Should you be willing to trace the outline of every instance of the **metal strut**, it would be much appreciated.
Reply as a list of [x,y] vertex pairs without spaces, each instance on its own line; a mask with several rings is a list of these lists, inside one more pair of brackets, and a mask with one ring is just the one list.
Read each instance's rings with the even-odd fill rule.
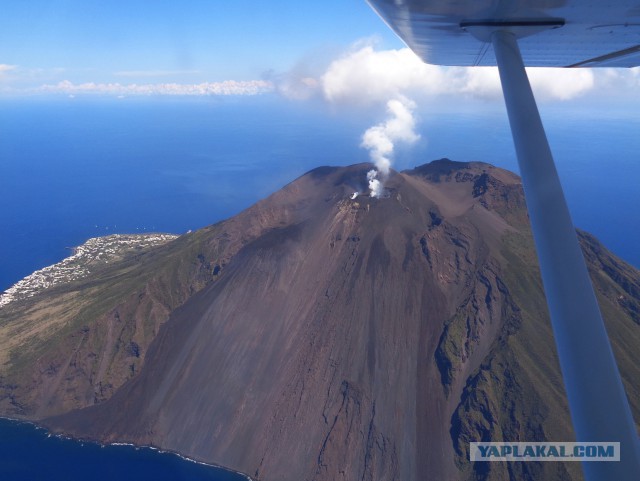
[[569,212],[515,35],[509,31],[500,30],[493,32],[491,39],[495,53],[524,189],[561,368],[577,442],[600,441],[621,442],[621,462],[583,462],[582,466],[586,481],[637,481],[640,477],[640,445],[635,425],[577,237]]

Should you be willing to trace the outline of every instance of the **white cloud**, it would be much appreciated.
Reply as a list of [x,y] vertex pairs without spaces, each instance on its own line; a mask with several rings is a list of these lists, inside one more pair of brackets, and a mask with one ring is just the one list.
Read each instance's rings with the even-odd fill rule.
[[15,70],[17,67],[16,65],[2,64],[0,64],[0,80],[7,76],[8,73]]
[[542,100],[548,99],[567,100],[583,95],[594,88],[594,72],[590,69],[585,69],[573,68],[569,69],[555,68],[538,68],[527,68],[527,72],[535,94]]
[[44,85],[30,91],[37,93],[62,93],[71,95],[82,94],[100,94],[121,96],[132,95],[173,95],[177,96],[216,95],[258,95],[274,90],[271,82],[261,80],[243,81],[229,81],[192,84],[162,83],[156,84],[131,84],[109,83],[97,83],[93,82],[78,84],[65,80],[53,85]]
[[619,92],[631,91],[637,94],[637,89],[640,88],[640,67],[636,67],[634,68],[623,69],[617,68],[609,68],[595,69],[595,82],[597,86],[603,89],[607,89]]
[[[450,95],[465,95],[476,98],[494,99],[502,97],[498,70],[494,67],[447,67],[424,64],[409,48],[394,50],[376,50],[370,45],[351,51],[331,63],[321,78],[321,86],[325,97],[328,101],[336,103],[376,103],[400,95],[410,96],[416,98]],[[567,100],[584,94],[594,87],[594,76],[591,70],[576,69],[530,68],[528,70],[534,92],[542,100],[552,99]]]
[[438,68],[446,69],[450,76],[449,83],[449,89],[444,93],[453,94],[457,93],[479,98],[490,99],[497,99],[502,98],[502,92],[499,75],[497,68],[491,67],[456,68],[450,67],[440,67]]
[[444,83],[443,72],[440,68],[425,64],[409,49],[375,51],[372,46],[366,46],[356,50],[352,51],[331,63],[321,79],[321,84],[325,98],[331,102],[352,102],[359,103],[380,102],[399,95],[406,95],[419,90],[433,94],[439,93]]

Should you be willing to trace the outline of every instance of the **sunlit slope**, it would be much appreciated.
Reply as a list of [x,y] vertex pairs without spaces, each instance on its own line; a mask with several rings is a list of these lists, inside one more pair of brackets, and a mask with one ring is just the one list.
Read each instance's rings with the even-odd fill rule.
[[29,298],[15,300],[0,309],[0,373],[2,381],[2,409],[5,414],[18,417],[39,417],[93,404],[107,398],[127,379],[135,375],[143,363],[146,349],[171,311],[214,277],[211,266],[198,261],[197,254],[203,233],[184,236],[163,246],[142,249],[124,254],[124,259],[93,266],[88,277],[51,287]]
[[[443,160],[389,177],[387,198],[351,197],[352,192],[363,189],[369,165],[316,169],[236,217],[108,267],[92,281],[57,289],[7,314],[6,326],[32,333],[22,338],[6,362],[4,413],[40,419],[46,426],[69,434],[103,440],[152,444],[236,469],[259,479],[402,479],[580,479],[576,463],[468,463],[469,440],[572,440],[570,421],[519,179],[516,175],[483,163],[459,163]],[[640,273],[606,251],[592,236],[579,234],[634,410],[638,414]],[[61,359],[53,373],[38,366],[38,359]],[[62,327],[39,331],[36,326],[49,322]],[[55,308],[60,314],[46,317],[45,310]]]
[[270,228],[272,222],[286,222],[286,211],[282,220],[263,216],[259,202],[240,215],[225,222],[183,235],[164,245],[152,247],[143,244],[134,249],[121,248],[108,262],[94,262],[89,269],[90,273],[81,279],[56,285],[26,299],[18,299],[0,307],[0,412],[11,417],[36,419],[99,403],[107,399],[127,380],[136,376],[144,362],[148,347],[171,312],[205,286],[217,280],[231,257],[246,243],[262,233],[265,224]]

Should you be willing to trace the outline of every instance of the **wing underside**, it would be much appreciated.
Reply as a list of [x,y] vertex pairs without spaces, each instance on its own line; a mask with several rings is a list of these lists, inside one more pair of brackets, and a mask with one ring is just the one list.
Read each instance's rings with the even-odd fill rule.
[[442,65],[473,66],[493,66],[497,63],[489,42],[478,41],[474,29],[499,26],[530,31],[536,34],[520,37],[519,44],[525,64],[529,66],[570,67],[632,67],[640,65],[640,1],[634,0],[526,0],[368,0],[373,8],[407,45],[427,63]]

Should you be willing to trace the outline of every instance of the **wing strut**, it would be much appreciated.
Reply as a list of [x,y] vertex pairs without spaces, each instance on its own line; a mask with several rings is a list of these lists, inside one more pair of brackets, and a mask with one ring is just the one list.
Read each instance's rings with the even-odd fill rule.
[[635,425],[577,237],[569,212],[515,35],[509,31],[497,30],[491,36],[496,57],[523,184],[541,271],[574,428],[578,442],[603,441],[621,443],[621,462],[582,462],[586,481],[637,480],[640,472],[640,445]]

